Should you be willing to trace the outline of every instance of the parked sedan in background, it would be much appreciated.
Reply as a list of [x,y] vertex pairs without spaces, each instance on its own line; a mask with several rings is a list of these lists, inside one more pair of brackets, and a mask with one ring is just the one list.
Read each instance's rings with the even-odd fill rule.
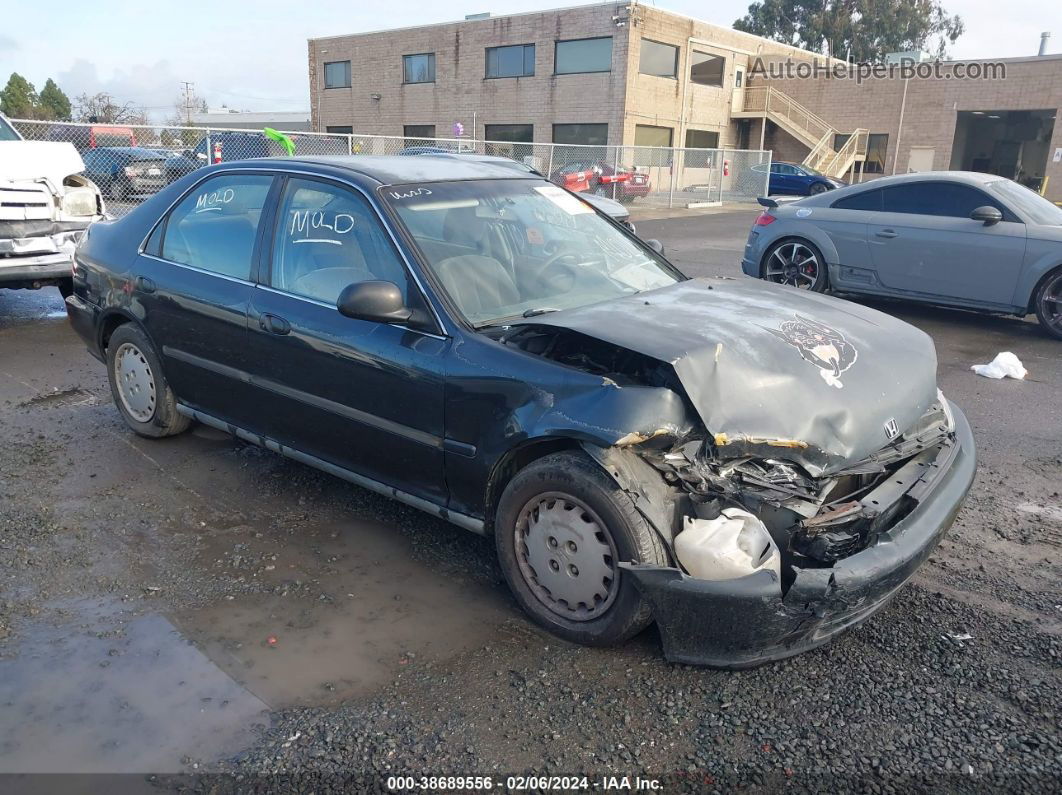
[[770,199],[759,199],[765,210],[753,223],[741,267],[747,275],[815,291],[833,290],[883,296],[1017,315],[1035,314],[1046,332],[1062,339],[1062,210],[1027,188],[1003,177],[975,172],[924,172],[885,178],[781,205]]
[[571,161],[553,172],[550,180],[575,192],[585,192],[611,198],[624,203],[631,203],[637,198],[647,196],[651,191],[651,182],[648,174],[636,170],[601,161],[580,161]]
[[198,421],[493,538],[502,572],[521,606],[542,626],[568,640],[595,646],[620,643],[657,621],[667,657],[680,662],[743,667],[799,653],[870,617],[892,597],[943,538],[974,478],[976,456],[968,422],[936,387],[936,352],[928,335],[885,314],[822,296],[757,283],[687,278],[652,248],[541,176],[456,157],[357,157],[260,159],[208,167],[183,178],[116,221],[93,224],[75,254],[74,293],[66,300],[71,324],[106,367],[116,408],[132,432],[149,437],[171,436]]
[[85,150],[82,154],[86,169],[85,174],[99,186],[101,190],[113,199],[123,200],[155,193],[167,184],[166,168],[167,156],[159,151],[138,147],[99,147]]
[[[814,195],[847,186],[847,182],[822,174],[807,166],[783,162],[771,162],[769,166],[769,174],[768,195],[798,195],[803,196]],[[754,191],[762,190],[762,178],[768,171],[768,163],[753,165],[747,173],[746,180]]]

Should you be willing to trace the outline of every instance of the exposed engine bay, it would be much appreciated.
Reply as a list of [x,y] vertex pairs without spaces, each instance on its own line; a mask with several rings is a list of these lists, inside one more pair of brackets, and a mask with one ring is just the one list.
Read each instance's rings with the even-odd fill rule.
[[[795,454],[807,454],[810,441],[718,433],[692,422],[690,430],[638,434],[616,445],[637,456],[660,474],[670,491],[674,521],[667,527],[657,528],[675,554],[677,536],[695,529],[725,537],[725,526],[747,512],[762,522],[781,559],[781,585],[783,594],[799,569],[828,568],[874,544],[879,535],[907,515],[917,503],[906,493],[932,463],[940,446],[954,433],[954,418],[938,389],[937,398],[919,419],[869,455],[831,467],[813,477]],[[601,377],[605,383],[621,388],[627,385],[653,386],[672,390],[691,402],[672,364],[568,329],[531,325],[511,328],[499,338],[503,343]],[[745,518],[748,529],[731,538],[736,555],[741,544],[761,538]],[[748,550],[749,573],[769,559],[769,549]],[[692,568],[680,552],[673,556],[688,574]]]

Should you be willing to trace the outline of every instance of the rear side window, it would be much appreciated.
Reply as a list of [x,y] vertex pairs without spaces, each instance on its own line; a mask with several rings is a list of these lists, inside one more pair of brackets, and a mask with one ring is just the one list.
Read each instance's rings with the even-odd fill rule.
[[406,270],[377,215],[364,197],[355,191],[330,183],[292,177],[288,182],[277,216],[277,226],[273,247],[271,287],[334,305],[343,289],[354,283],[381,280],[397,284],[408,301],[409,289]]
[[999,202],[984,192],[964,184],[948,182],[914,182],[884,189],[884,210],[887,212],[963,218],[968,218],[974,209],[984,206],[991,206],[1000,210],[1008,221],[1015,220],[1014,216]]
[[208,179],[199,185],[172,210],[167,221],[162,247],[162,258],[222,275],[245,280],[250,280],[252,260],[259,222],[272,180],[271,176],[228,174]]
[[871,211],[881,211],[883,206],[882,193],[881,189],[864,191],[840,198],[832,203],[831,207],[837,209],[841,209]]

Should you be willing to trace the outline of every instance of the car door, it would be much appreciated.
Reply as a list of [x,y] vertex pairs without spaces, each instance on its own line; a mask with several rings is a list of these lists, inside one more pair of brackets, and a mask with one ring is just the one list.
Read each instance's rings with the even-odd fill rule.
[[[1026,226],[1004,205],[976,187],[957,182],[917,180],[884,188],[883,212],[874,216],[868,225],[867,238],[873,264],[882,285],[893,291],[911,292],[988,304],[1006,304],[1010,302],[1025,256]],[[1003,215],[1003,221],[988,226],[969,217],[974,209],[985,205],[996,207]]]
[[220,174],[200,182],[164,216],[133,265],[128,286],[134,307],[161,356],[167,378],[180,400],[228,422],[245,424],[251,392],[245,377],[246,318],[252,283],[252,267],[259,244],[260,218],[274,179],[270,174],[242,171]]
[[410,307],[427,308],[381,218],[363,193],[349,186],[313,178],[291,176],[280,194],[266,279],[252,290],[249,313],[248,350],[251,381],[256,388],[258,432],[321,460],[439,504],[446,501],[443,467],[443,408],[445,363],[451,340],[433,331],[351,318],[339,313],[336,303],[342,289],[356,282],[381,280],[397,283]]

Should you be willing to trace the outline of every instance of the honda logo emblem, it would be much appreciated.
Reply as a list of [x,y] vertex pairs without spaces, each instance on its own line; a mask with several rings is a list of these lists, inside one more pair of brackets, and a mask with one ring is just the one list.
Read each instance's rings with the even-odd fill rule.
[[891,418],[884,423],[884,431],[887,437],[890,441],[899,435],[898,425],[895,418]]

